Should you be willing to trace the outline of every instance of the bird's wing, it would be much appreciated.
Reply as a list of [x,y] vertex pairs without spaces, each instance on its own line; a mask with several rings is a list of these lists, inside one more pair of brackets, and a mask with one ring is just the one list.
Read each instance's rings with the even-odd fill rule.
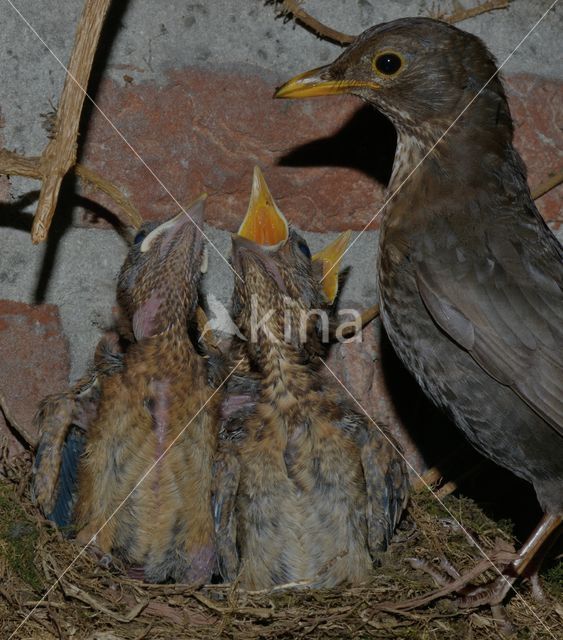
[[224,581],[232,582],[238,576],[239,556],[237,548],[237,526],[235,509],[240,473],[240,465],[235,453],[230,447],[232,443],[221,443],[219,451],[214,462],[212,492],[212,499],[216,538],[219,571]]
[[44,515],[61,528],[70,528],[73,521],[74,507],[77,495],[79,461],[85,446],[86,437],[83,431],[72,425],[63,446],[61,462],[55,501],[52,510]]
[[34,500],[40,507],[46,517],[62,527],[70,525],[72,517],[72,506],[74,502],[79,457],[84,445],[84,433],[73,424],[77,401],[74,393],[71,391],[64,394],[49,396],[41,404],[35,418],[35,423],[39,432],[39,439],[33,469],[32,492]]
[[366,516],[368,528],[368,547],[373,561],[377,562],[382,552],[387,548],[405,507],[408,497],[408,476],[402,456],[387,434],[371,425],[364,417],[345,407],[344,414],[338,425],[352,437],[360,448],[360,455],[367,495]]
[[[477,256],[468,256],[463,246],[453,244],[449,249],[428,253],[417,263],[417,283],[422,300],[436,323],[451,338],[471,354],[475,361],[492,377],[511,388],[539,415],[563,436],[563,250],[548,228],[537,229],[530,237],[516,238],[515,234],[502,234],[489,229],[485,234],[483,251]],[[526,230],[534,229],[530,223]]]
[[79,459],[85,444],[85,433],[96,415],[101,391],[100,383],[103,377],[112,375],[123,368],[123,356],[113,348],[107,338],[103,337],[98,344],[96,352],[96,367],[92,372],[76,382],[68,392],[47,396],[40,404],[34,419],[39,438],[33,469],[32,491],[33,497],[47,518],[52,520],[59,526],[69,526],[71,522],[76,488]]
[[408,476],[402,460],[384,436],[373,428],[368,431],[366,440],[361,449],[361,460],[366,483],[367,499],[368,544],[371,556],[374,561],[378,559],[381,552],[385,550],[389,544],[406,504],[408,496]]

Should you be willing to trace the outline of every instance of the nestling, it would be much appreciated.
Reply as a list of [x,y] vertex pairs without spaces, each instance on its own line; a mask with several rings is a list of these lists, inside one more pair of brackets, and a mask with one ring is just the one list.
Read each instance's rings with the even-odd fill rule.
[[[373,566],[388,544],[405,505],[408,481],[401,457],[386,435],[373,427],[321,373],[322,346],[317,332],[318,314],[336,295],[338,264],[350,236],[345,233],[313,258],[304,239],[292,229],[276,206],[258,169],[255,173],[250,207],[238,235],[233,237],[233,265],[243,280],[236,280],[233,307],[235,322],[247,340],[236,347],[237,358],[242,354],[252,381],[245,395],[225,396],[224,405],[228,407],[221,433],[214,492],[219,562],[224,579],[237,579],[244,588],[258,589],[296,582],[315,587],[327,587],[345,583],[358,584],[371,578]],[[320,279],[334,266],[325,282],[324,294]]]
[[84,454],[80,462],[75,522],[80,543],[93,542],[101,553],[115,555],[142,572],[145,581],[159,582],[167,579],[197,585],[207,582],[211,577],[215,564],[215,549],[211,500],[211,468],[217,440],[216,402],[208,378],[206,362],[193,345],[188,333],[188,326],[196,311],[198,284],[205,259],[202,234],[203,202],[202,197],[187,211],[159,225],[144,225],[137,236],[119,276],[118,301],[130,319],[135,340],[124,356],[122,370],[102,380],[100,400],[96,418],[89,426]]

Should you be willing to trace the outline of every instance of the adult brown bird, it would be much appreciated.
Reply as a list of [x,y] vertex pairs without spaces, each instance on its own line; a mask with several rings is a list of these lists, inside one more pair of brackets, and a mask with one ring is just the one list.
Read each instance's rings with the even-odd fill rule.
[[494,59],[480,38],[433,19],[407,18],[375,26],[365,32],[333,63],[295,77],[277,90],[276,97],[294,98],[349,93],[360,97],[387,115],[397,129],[397,147],[389,191],[392,197],[382,216],[378,270],[382,321],[395,350],[429,397],[447,412],[478,451],[532,483],[545,515],[514,561],[493,584],[465,599],[464,604],[499,603],[563,520],[563,249],[538,213],[529,193],[524,165],[513,145],[513,122]]
[[131,323],[134,340],[125,353],[121,369],[102,379],[96,417],[88,427],[85,446],[79,467],[75,521],[78,541],[85,544],[92,540],[100,553],[122,559],[147,581],[158,582],[168,579],[198,585],[210,580],[215,564],[214,528],[211,507],[211,481],[212,461],[217,441],[216,401],[208,381],[207,363],[195,348],[187,329],[195,314],[202,266],[205,261],[201,229],[203,222],[203,199],[199,199],[189,210],[159,225],[147,223],[138,233],[119,276],[118,301]]
[[[250,208],[237,236],[233,236],[233,265],[242,279],[236,281],[233,308],[235,321],[246,340],[236,354],[247,359],[249,375],[258,384],[243,403],[239,388],[235,390],[235,403],[228,393],[223,405],[231,407],[223,425],[214,488],[218,552],[222,576],[250,589],[269,588],[275,585],[296,582],[318,587],[363,582],[372,575],[373,565],[387,546],[406,502],[407,478],[402,459],[386,437],[355,410],[335,385],[321,375],[321,345],[317,334],[318,314],[336,295],[338,263],[350,236],[345,234],[312,258],[306,241],[289,226],[273,202],[260,171],[255,171]],[[331,266],[335,267],[326,281],[324,300],[319,279]]]

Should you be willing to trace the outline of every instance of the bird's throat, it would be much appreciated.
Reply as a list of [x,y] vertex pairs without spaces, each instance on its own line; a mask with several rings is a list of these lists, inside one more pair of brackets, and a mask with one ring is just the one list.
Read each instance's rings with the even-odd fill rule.
[[391,195],[402,188],[406,182],[415,177],[415,174],[422,169],[422,165],[430,159],[430,155],[434,152],[433,147],[440,136],[429,130],[422,128],[418,130],[404,129],[397,128],[397,142],[395,155],[391,177],[388,186],[388,194]]

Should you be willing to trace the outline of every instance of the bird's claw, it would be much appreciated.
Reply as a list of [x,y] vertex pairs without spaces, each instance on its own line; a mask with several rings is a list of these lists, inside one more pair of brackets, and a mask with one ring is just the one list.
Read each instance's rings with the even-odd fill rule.
[[[459,608],[474,608],[487,605],[495,607],[501,604],[510,590],[516,578],[510,575],[509,564],[501,569],[502,573],[495,579],[487,583],[479,585],[471,584],[476,577],[475,572],[470,571],[465,574],[460,574],[450,561],[443,557],[430,561],[417,558],[409,558],[408,562],[413,568],[421,570],[431,576],[439,587],[451,587],[451,592],[457,595],[455,602]],[[484,570],[491,568],[487,566]]]
[[[451,563],[444,557],[440,558],[437,558],[433,561],[424,560],[419,558],[409,558],[408,561],[412,568],[421,570],[431,576],[437,584],[438,586],[443,587],[454,583],[461,578],[459,573]],[[436,561],[439,563],[436,565]]]

